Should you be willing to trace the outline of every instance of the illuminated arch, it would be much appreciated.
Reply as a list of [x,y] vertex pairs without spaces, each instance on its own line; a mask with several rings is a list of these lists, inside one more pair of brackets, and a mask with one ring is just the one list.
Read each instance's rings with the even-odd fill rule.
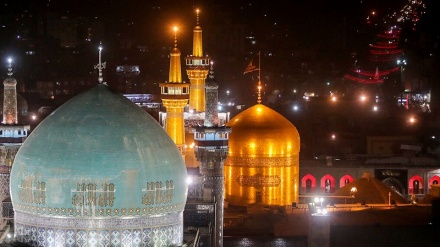
[[431,185],[436,184],[440,184],[440,176],[436,175],[433,176],[429,179],[428,184],[429,190],[431,190]]
[[341,188],[345,186],[345,185],[354,181],[354,178],[351,176],[347,174],[347,175],[342,176],[339,182],[339,187]]
[[316,187],[316,179],[313,175],[309,174],[308,174],[304,176],[303,176],[301,180],[301,189],[303,193],[311,193],[315,191]]
[[408,189],[409,187],[409,194],[422,194],[424,193],[423,188],[424,181],[423,180],[419,175],[416,175],[412,177],[409,179]]
[[330,193],[334,192],[335,188],[335,181],[334,177],[329,174],[325,174],[321,179],[320,183],[321,191],[325,193]]

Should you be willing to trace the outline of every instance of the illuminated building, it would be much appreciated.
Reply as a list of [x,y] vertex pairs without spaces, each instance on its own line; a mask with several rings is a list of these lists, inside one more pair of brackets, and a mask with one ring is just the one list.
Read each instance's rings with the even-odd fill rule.
[[180,59],[181,53],[177,46],[177,28],[174,28],[175,36],[174,48],[170,51],[170,58],[169,81],[164,83],[160,83],[163,106],[166,108],[166,118],[164,126],[166,131],[177,146],[184,157],[185,155],[185,137],[184,114],[184,108],[188,105],[189,84],[182,81],[181,68],[181,63]]
[[245,206],[256,203],[268,205],[288,206],[298,201],[299,191],[299,164],[300,136],[295,126],[280,114],[268,107],[261,104],[257,104],[242,112],[229,121],[226,126],[232,129],[229,140],[229,153],[225,163],[225,199],[229,204]]
[[[194,29],[193,42],[193,55],[186,56],[187,73],[191,82],[190,84],[182,82],[180,62],[180,50],[178,55],[170,58],[175,60],[170,65],[170,82],[171,80],[171,73],[177,75],[181,83],[173,83],[172,86],[183,86],[182,93],[185,89],[186,103],[183,102],[184,95],[173,96],[168,93],[168,95],[164,95],[165,88],[169,83],[160,83],[162,93],[163,105],[167,108],[166,112],[159,112],[159,123],[166,128],[167,132],[181,149],[184,155],[186,165],[190,168],[197,168],[200,164],[194,154],[194,128],[198,126],[203,126],[205,115],[205,80],[209,72],[210,58],[203,55],[202,36],[202,30],[199,24],[197,15],[197,24]],[[218,122],[219,126],[226,124],[229,119],[229,112],[218,112]],[[173,107],[174,111],[169,111],[165,104],[164,98],[179,97],[179,107],[175,106],[177,98],[173,101],[169,101],[170,104],[174,103]],[[183,137],[179,137],[182,130],[184,131]],[[179,115],[179,120],[175,117]]]
[[206,109],[204,122],[204,126],[196,127],[194,135],[195,145],[194,149],[195,155],[200,164],[199,171],[202,176],[204,193],[204,198],[211,198],[214,203],[215,211],[213,222],[214,233],[212,235],[211,246],[218,247],[223,246],[223,228],[224,206],[224,162],[228,153],[228,140],[231,129],[227,127],[218,125],[218,115],[217,111],[218,93],[218,84],[210,80],[206,85]]
[[101,71],[104,67],[100,60],[96,67],[99,71],[99,85],[71,99],[46,118],[30,135],[16,156],[11,173],[11,198],[15,213],[14,218],[15,236],[17,240],[35,246],[179,246],[183,244],[183,214],[187,193],[187,174],[183,159],[174,142],[154,118],[122,95],[110,90],[103,80]]
[[[3,221],[11,219],[12,213],[12,206],[8,198],[10,197],[9,189],[10,175],[11,168],[18,150],[26,139],[30,130],[30,125],[20,124],[18,120],[18,115],[19,109],[17,102],[17,93],[16,89],[17,81],[12,77],[13,73],[11,64],[13,60],[9,59],[8,62],[8,77],[3,82],[4,87],[3,98],[3,117],[2,122],[0,125],[0,206],[0,210],[2,210],[2,225]],[[5,198],[8,200],[4,202]]]
[[187,72],[190,83],[189,109],[195,112],[205,112],[205,80],[208,74],[210,63],[210,58],[207,56],[203,56],[202,29],[199,24],[199,10],[197,10],[197,24],[193,31],[193,48],[192,55],[187,56],[186,59]]

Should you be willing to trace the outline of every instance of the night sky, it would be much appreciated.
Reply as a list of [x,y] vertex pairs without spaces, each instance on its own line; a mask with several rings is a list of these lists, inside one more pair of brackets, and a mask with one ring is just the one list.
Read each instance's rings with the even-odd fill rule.
[[[376,11],[378,16],[383,16],[391,12],[398,11],[408,1],[404,0],[390,0],[386,1],[372,0],[357,1],[349,0],[336,0],[332,1],[320,0],[280,1],[271,2],[267,1],[233,0],[217,1],[212,0],[200,1],[188,1],[180,0],[176,1],[154,0],[145,1],[135,0],[118,1],[114,0],[99,0],[91,1],[79,0],[75,1],[49,0],[20,1],[12,0],[4,0],[0,10],[0,20],[4,30],[10,25],[14,25],[14,19],[19,18],[24,12],[35,16],[44,12],[52,12],[68,16],[82,16],[102,18],[106,20],[109,29],[121,29],[121,22],[132,21],[136,26],[139,35],[151,30],[151,26],[157,26],[165,28],[172,23],[179,23],[182,27],[191,29],[193,25],[193,11],[196,7],[202,9],[201,19],[203,23],[219,21],[232,21],[243,22],[255,29],[264,22],[274,23],[278,26],[291,28],[298,39],[307,39],[307,34],[314,35],[309,39],[313,39],[323,33],[328,26],[333,24],[343,18],[350,24],[355,26],[363,22],[370,11]],[[428,6],[427,10],[428,14],[433,11],[435,0],[426,1]],[[225,16],[225,12],[231,13]]]

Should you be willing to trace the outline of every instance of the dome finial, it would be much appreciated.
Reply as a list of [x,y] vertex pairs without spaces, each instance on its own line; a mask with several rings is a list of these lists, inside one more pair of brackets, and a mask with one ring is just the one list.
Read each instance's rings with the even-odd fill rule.
[[13,61],[11,57],[10,56],[7,60],[8,64],[7,67],[8,71],[7,74],[10,78],[13,74],[12,69],[12,61]]
[[177,47],[177,35],[178,27],[176,26],[175,25],[173,29],[174,33],[174,47]]
[[[102,70],[105,69],[106,65],[106,62],[102,63],[101,60],[101,53],[103,48],[101,42],[100,43],[100,44],[98,48],[99,50],[99,63],[93,67],[96,69],[98,69],[99,73],[98,78],[99,83],[103,83],[103,81]],[[105,85],[105,82],[104,83]]]
[[261,80],[259,80],[258,85],[258,94],[257,103],[260,104],[261,104],[262,100],[261,99],[261,88],[262,90]]

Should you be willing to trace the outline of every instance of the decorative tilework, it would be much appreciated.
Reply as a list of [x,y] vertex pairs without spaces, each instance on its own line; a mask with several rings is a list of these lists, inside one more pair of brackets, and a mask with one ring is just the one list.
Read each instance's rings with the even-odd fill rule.
[[[25,214],[18,212],[15,224],[17,234],[23,237],[19,240],[29,243],[36,243],[32,246],[59,247],[64,246],[68,247],[103,246],[107,247],[114,246],[161,246],[178,245],[182,243],[183,239],[183,217],[182,213],[176,215],[156,217],[121,218],[103,219],[89,218],[85,219],[61,218],[63,219],[43,217]],[[64,226],[75,226],[71,228],[55,225],[61,221],[74,221],[69,223],[65,223]],[[96,228],[87,229],[91,224]],[[37,228],[29,225],[37,225]]]
[[55,240],[55,246],[61,246],[59,247],[64,246],[65,246],[65,234],[64,230],[60,230],[60,229],[56,231]]
[[135,229],[134,231],[133,229],[132,236],[132,242],[133,246],[140,246],[142,241],[142,234],[140,229]]
[[99,238],[99,243],[101,247],[110,246],[110,235],[109,231],[100,231],[99,237],[100,239]]
[[55,233],[53,229],[50,228],[46,230],[46,242],[45,246],[54,246],[55,242]]
[[87,233],[83,230],[79,230],[78,232],[77,230],[76,237],[76,244],[77,244],[76,246],[80,247],[84,246],[85,247],[87,243]]
[[131,247],[132,242],[131,239],[132,241],[131,231],[127,230],[123,230],[122,233],[122,246],[125,247],[125,246],[127,247]]
[[[31,231],[31,235],[32,233],[31,238],[31,242],[33,243],[37,243],[37,227],[33,226],[32,225]],[[15,227],[15,224],[14,225]]]
[[44,247],[45,245],[46,236],[45,235],[45,229],[43,228],[38,228],[38,236],[37,238],[38,246],[42,246]]
[[229,166],[229,164],[233,164],[233,166],[238,167],[238,166],[249,167],[286,167],[295,166],[297,163],[297,158],[293,157],[261,157],[257,158],[249,157],[236,157],[228,156],[225,166]]
[[66,247],[75,247],[75,240],[76,240],[75,236],[75,234],[76,236],[75,231],[71,230],[67,230],[66,233]]
[[110,236],[111,238],[111,240],[110,241],[112,246],[119,246],[121,241],[120,240],[120,235],[119,231],[112,231]]
[[98,236],[96,235],[98,235],[96,231],[92,230],[88,232],[88,236],[87,241],[88,239],[88,245],[86,246],[96,246],[100,238],[98,238]]
[[34,205],[23,203],[14,203],[14,208],[16,211],[20,211],[24,213],[37,214],[43,214],[51,216],[76,217],[92,216],[111,217],[118,216],[122,217],[127,216],[152,216],[166,214],[175,214],[184,210],[185,204],[178,204],[163,206],[164,205],[152,206],[148,206],[141,208],[97,208],[90,208],[86,207],[82,208],[55,208],[47,207],[40,205]]

